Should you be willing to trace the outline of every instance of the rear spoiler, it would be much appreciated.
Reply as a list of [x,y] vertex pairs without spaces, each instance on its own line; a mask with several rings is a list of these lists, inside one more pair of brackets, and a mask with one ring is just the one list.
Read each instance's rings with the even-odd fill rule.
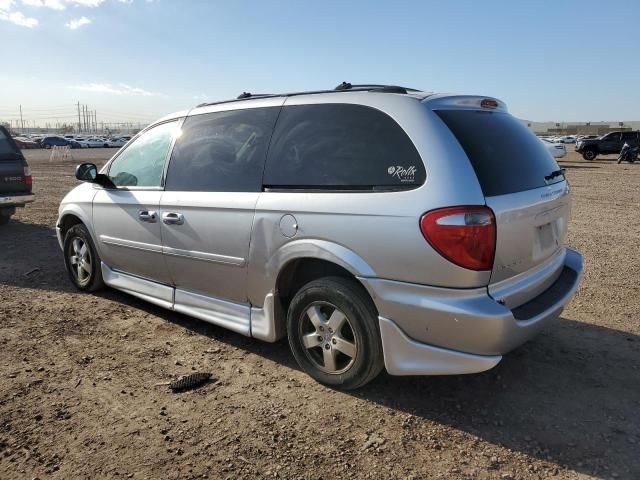
[[437,94],[426,98],[421,102],[427,105],[432,109],[467,109],[508,112],[506,103],[498,99],[493,97],[470,95],[455,95]]

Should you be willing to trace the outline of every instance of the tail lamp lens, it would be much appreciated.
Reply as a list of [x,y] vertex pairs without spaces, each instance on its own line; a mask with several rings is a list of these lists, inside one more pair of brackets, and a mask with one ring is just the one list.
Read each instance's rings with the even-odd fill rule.
[[475,271],[491,270],[493,266],[496,243],[496,223],[494,214],[490,208],[483,206],[463,206],[438,209],[425,213],[420,219],[420,228],[423,235],[430,245],[442,256],[456,265]]
[[25,181],[24,179],[25,184],[30,185],[32,185],[32,173],[30,167],[26,166],[28,167],[24,167],[24,175]]

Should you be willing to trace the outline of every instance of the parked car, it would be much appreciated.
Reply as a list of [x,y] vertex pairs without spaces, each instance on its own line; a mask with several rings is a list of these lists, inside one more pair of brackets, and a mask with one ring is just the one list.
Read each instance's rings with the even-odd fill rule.
[[540,139],[543,144],[548,152],[555,158],[563,158],[566,154],[566,146],[562,143],[553,143],[548,140],[544,139]]
[[76,177],[85,182],[71,191],[60,204],[57,233],[70,279],[79,290],[92,291],[107,285],[165,307],[270,343],[286,336],[299,367],[321,383],[344,389],[358,388],[374,378],[384,366],[391,375],[434,375],[473,373],[493,368],[505,354],[530,338],[560,313],[577,288],[582,272],[582,255],[564,246],[572,197],[563,172],[529,129],[508,113],[504,103],[494,98],[429,94],[399,87],[341,85],[338,90],[252,97],[216,104],[209,104],[163,118],[143,130],[100,170],[88,162],[77,167]]
[[24,137],[14,137],[14,140],[17,146],[21,149],[37,149],[41,148],[39,144],[36,142],[28,138]]
[[597,138],[591,139],[581,139],[576,145],[575,151],[581,153],[584,159],[590,161],[594,160],[598,155],[619,154],[625,142],[632,146],[640,145],[640,132],[636,131],[625,131],[623,132],[612,132]]
[[61,137],[55,136],[48,136],[50,137],[45,137],[41,140],[40,145],[44,148],[49,149],[54,146],[69,146],[72,148],[81,148],[81,144],[79,142]]
[[104,146],[106,148],[111,148],[118,147],[118,148],[122,147],[126,144],[128,140],[126,140],[123,138],[118,138],[114,139],[105,141]]
[[105,145],[105,141],[102,139],[95,137],[91,137],[83,140],[79,142],[83,147],[94,148],[103,148]]
[[0,126],[0,225],[6,225],[14,213],[17,207],[24,207],[26,204],[34,201],[34,196],[32,193],[32,174],[27,162],[20,149],[5,127]]
[[561,137],[561,142],[565,144],[573,144],[576,142],[576,138],[573,136],[563,136],[565,137]]

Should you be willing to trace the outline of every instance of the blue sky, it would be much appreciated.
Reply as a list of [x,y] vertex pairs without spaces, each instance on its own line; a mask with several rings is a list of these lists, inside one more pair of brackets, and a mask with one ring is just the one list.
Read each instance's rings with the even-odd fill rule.
[[640,120],[640,0],[586,1],[363,1],[125,0],[0,0],[0,37],[3,41],[5,67],[0,68],[0,120],[14,114],[19,104],[35,118],[72,116],[77,100],[97,109],[99,120],[147,120],[209,100],[233,98],[243,91],[268,92],[331,88],[343,81],[399,84],[432,91],[493,95],[506,101],[512,113],[521,118],[537,121]]

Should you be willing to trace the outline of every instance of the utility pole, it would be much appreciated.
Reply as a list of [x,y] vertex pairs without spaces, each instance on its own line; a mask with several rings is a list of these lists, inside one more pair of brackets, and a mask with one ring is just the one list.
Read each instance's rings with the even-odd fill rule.
[[98,130],[97,117],[97,112],[95,109],[93,113],[94,125],[94,131],[96,134]]
[[22,132],[20,133],[24,133],[24,125],[22,113],[22,109],[21,105],[19,106],[20,110],[20,114],[21,128]]
[[80,104],[81,103],[77,102],[78,120],[78,134],[81,130],[81,125],[80,108]]

